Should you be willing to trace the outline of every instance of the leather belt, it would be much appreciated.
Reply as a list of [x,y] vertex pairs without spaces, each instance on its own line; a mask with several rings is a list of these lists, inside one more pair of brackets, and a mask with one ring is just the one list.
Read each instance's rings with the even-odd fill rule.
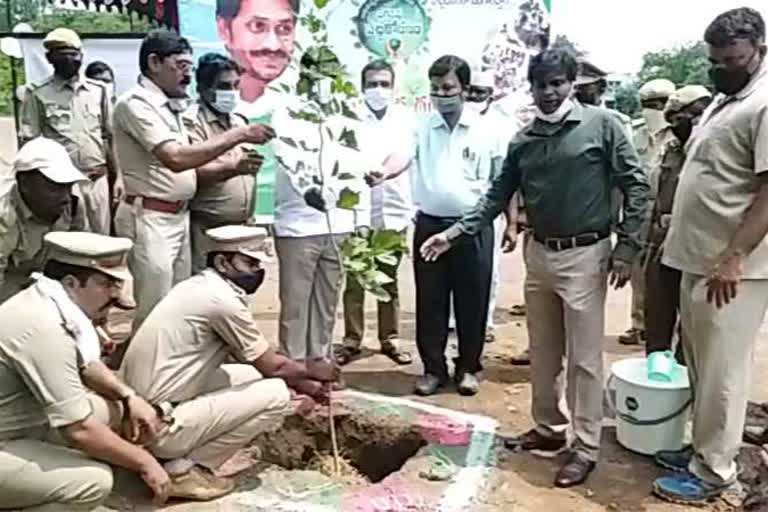
[[536,241],[544,245],[549,249],[553,251],[562,251],[574,248],[593,245],[606,238],[610,235],[610,231],[604,232],[593,232],[581,234],[570,237],[559,238],[543,237],[534,232],[533,237]]
[[143,207],[146,209],[162,213],[177,214],[183,211],[186,206],[186,201],[167,201],[153,198],[129,195],[124,198],[126,203],[133,204],[137,198],[141,197]]
[[80,170],[90,181],[95,181],[107,174],[108,169],[106,165],[103,165],[92,168]]

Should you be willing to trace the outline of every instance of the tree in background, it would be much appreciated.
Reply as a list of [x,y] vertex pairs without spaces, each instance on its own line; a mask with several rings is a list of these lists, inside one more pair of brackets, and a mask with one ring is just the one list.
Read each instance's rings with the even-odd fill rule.
[[[39,17],[41,9],[41,0],[4,0],[0,0],[0,32],[10,32],[15,25],[21,22],[31,23]],[[8,26],[7,17],[6,15],[9,1],[11,8],[11,26]]]
[[587,52],[580,48],[579,45],[571,41],[567,36],[560,34],[555,39],[550,45],[550,49],[555,49],[568,51],[571,54],[578,59],[587,58]]

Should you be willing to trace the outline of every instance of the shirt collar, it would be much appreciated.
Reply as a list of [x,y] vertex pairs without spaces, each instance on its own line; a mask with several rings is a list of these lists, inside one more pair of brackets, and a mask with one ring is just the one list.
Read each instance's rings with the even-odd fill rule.
[[247,295],[243,289],[230,280],[221,275],[218,271],[212,268],[208,268],[203,272],[206,274],[213,277],[213,278],[222,282],[229,286],[238,297],[244,300],[247,298]]
[[202,112],[203,118],[208,124],[215,123],[219,124],[223,129],[229,129],[222,120],[222,115],[214,111],[201,99],[199,101],[199,105]]
[[66,80],[54,74],[52,81],[56,86],[58,90],[62,90],[68,88],[74,90],[81,88],[86,86],[86,82],[78,75],[70,79]]
[[151,79],[144,75],[139,76],[139,84],[146,99],[158,107],[162,107],[168,104],[170,99],[168,97]]

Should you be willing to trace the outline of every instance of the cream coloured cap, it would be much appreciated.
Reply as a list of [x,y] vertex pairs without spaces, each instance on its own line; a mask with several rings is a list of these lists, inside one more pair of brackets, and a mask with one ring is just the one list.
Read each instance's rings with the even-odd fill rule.
[[242,254],[261,261],[271,261],[273,252],[266,229],[254,226],[238,225],[228,225],[207,230],[206,235],[208,239],[207,244],[207,252],[234,252]]
[[700,99],[713,97],[712,95],[706,87],[698,85],[692,85],[688,86],[684,86],[673,93],[669,98],[665,107],[665,115],[667,115],[681,111],[684,108]]
[[37,170],[54,182],[64,184],[89,181],[87,177],[80,172],[73,164],[66,149],[60,143],[44,137],[38,137],[26,143],[18,152],[13,163],[13,172],[21,172]]
[[676,88],[675,84],[671,81],[666,79],[654,79],[644,84],[639,90],[638,94],[641,101],[660,99],[664,99],[668,98],[675,92]]
[[70,29],[66,28],[57,28],[47,34],[43,41],[43,45],[48,51],[57,48],[73,48],[78,50],[82,50],[82,43],[80,38],[77,33]]
[[129,287],[124,284],[133,279],[127,265],[127,256],[133,245],[131,239],[114,237],[88,232],[70,232],[54,231],[46,234],[43,239],[45,251],[45,259],[82,267],[90,268],[123,282],[122,292],[118,306],[126,310],[137,306],[130,295]]

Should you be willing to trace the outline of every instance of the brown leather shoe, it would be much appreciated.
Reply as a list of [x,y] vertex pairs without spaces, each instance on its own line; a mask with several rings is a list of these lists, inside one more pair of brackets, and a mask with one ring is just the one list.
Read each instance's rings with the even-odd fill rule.
[[595,462],[587,460],[581,455],[577,453],[572,453],[564,465],[559,471],[556,476],[554,483],[556,487],[566,488],[578,485],[586,481],[589,475],[595,469]]
[[504,446],[508,449],[517,452],[524,451],[528,451],[537,456],[547,458],[552,458],[563,452],[567,447],[567,441],[563,438],[556,438],[546,437],[534,429],[515,437],[509,438],[504,441]]
[[226,478],[218,477],[208,470],[200,466],[194,466],[188,471],[182,474],[170,475],[170,484],[169,497],[179,498],[200,501],[209,501],[223,496],[230,493],[235,488],[235,484],[233,480]]

